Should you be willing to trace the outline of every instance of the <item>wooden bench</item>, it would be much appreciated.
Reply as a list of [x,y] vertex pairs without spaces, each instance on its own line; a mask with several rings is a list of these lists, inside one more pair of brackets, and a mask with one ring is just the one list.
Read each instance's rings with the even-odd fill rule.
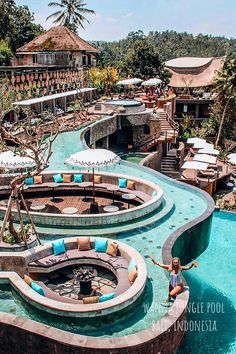
[[[81,186],[80,187],[79,183],[72,182],[68,183],[58,183],[57,187],[52,187],[50,182],[48,183],[37,184],[27,185],[26,189],[24,186],[25,191],[27,191],[38,192],[39,190],[44,191],[50,190],[54,190],[55,192],[60,190],[70,190],[74,188],[76,189],[78,188],[82,190],[85,188]],[[125,193],[129,194],[130,193],[134,194],[141,202],[147,202],[151,200],[152,196],[148,194],[141,191],[128,189],[129,188],[120,188],[119,191],[115,192],[115,195],[120,195],[120,196]],[[107,183],[101,183],[99,184],[95,184],[96,190],[101,190],[107,193],[112,196],[112,192],[108,191],[107,188],[114,185]],[[92,187],[92,183],[90,182],[89,181],[90,185],[88,188]]]

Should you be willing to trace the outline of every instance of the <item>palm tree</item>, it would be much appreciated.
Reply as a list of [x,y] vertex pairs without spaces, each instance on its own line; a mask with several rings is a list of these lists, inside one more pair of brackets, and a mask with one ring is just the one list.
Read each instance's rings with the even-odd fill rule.
[[223,109],[218,132],[215,145],[218,146],[221,137],[226,116],[229,105],[232,99],[235,100],[236,98],[236,57],[232,57],[227,60],[222,71],[218,75],[214,83],[214,91],[219,93],[217,99]]
[[95,11],[87,8],[86,7],[87,4],[82,1],[84,0],[61,0],[61,2],[51,2],[47,5],[50,7],[55,7],[60,9],[46,18],[48,19],[52,18],[56,19],[53,22],[53,23],[68,27],[71,30],[75,32],[78,26],[84,28],[83,23],[85,20],[88,24],[89,22],[84,16],[84,14],[95,14]]

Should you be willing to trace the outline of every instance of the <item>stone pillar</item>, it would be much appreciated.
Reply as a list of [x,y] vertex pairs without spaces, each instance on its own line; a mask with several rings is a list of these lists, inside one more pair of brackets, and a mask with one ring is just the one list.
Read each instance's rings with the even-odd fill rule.
[[109,149],[109,136],[107,136],[103,138],[103,145],[105,149]]

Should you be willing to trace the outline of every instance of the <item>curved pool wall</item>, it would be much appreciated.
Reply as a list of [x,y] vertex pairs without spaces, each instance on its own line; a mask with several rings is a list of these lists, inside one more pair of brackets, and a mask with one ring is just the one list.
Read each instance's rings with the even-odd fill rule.
[[[209,354],[213,353],[216,354],[236,354],[236,304],[235,285],[236,263],[234,260],[236,252],[236,213],[232,213],[223,211],[215,211],[212,220],[212,225],[209,245],[206,251],[198,257],[199,267],[197,272],[188,272],[186,279],[191,289],[190,296],[190,302],[188,318],[188,326],[182,348],[178,350],[177,354],[200,354],[204,353]],[[208,330],[205,329],[208,325]]]
[[[171,309],[171,313],[161,306],[161,302],[166,296],[168,281],[163,271],[157,267],[153,268],[152,262],[146,261],[149,276],[150,274],[142,306],[140,306],[124,318],[118,319],[112,325],[108,323],[98,330],[93,328],[85,329],[72,327],[67,324],[58,323],[40,318],[40,322],[46,323],[79,334],[75,337],[71,337],[70,333],[63,332],[64,348],[70,346],[73,350],[72,339],[75,346],[86,348],[86,353],[101,353],[110,352],[112,348],[118,352],[131,353],[136,353],[138,347],[140,353],[155,353],[159,351],[167,353],[173,353],[180,343],[184,333],[175,329],[175,322],[186,319],[186,308],[188,303],[189,293],[187,288],[177,299]],[[170,261],[172,248],[168,247],[168,242],[173,245],[188,229],[190,237],[197,237],[197,225],[209,219],[214,209],[214,204],[211,198],[200,190],[172,180],[156,172],[144,167],[123,162],[109,170],[123,172],[129,175],[143,178],[158,184],[164,191],[167,197],[174,201],[175,208],[170,217],[148,226],[118,235],[119,239],[137,249],[142,255],[151,254],[157,259],[161,260],[163,251],[166,261]],[[83,144],[80,140],[81,131],[67,133],[72,135],[60,135],[54,145],[54,153],[50,168],[52,170],[59,170],[65,167],[60,165],[70,154],[84,148]],[[59,330],[50,328],[51,339],[48,339],[47,344],[52,342],[58,347],[59,338],[62,334]],[[30,316],[25,314],[24,327],[26,331],[34,332],[30,326],[30,321],[27,317],[35,318],[31,312]],[[6,314],[2,322],[8,323],[8,328],[11,333],[13,324],[9,325],[13,318]],[[37,323],[37,329],[42,335],[46,334],[46,328],[43,324]],[[18,328],[20,321],[14,316],[15,326],[22,333],[22,329]],[[67,143],[72,140],[79,141],[77,145]],[[206,236],[205,248],[210,238]],[[192,250],[196,255],[201,251],[197,250]],[[210,221],[205,227],[210,227]],[[194,254],[190,256],[195,258]]]

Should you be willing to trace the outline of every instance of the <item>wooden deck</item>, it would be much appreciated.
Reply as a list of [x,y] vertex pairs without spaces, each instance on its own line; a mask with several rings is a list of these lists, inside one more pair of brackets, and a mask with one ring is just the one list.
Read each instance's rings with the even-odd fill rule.
[[[59,196],[54,198],[50,197],[42,197],[31,199],[27,199],[27,203],[29,207],[33,204],[44,204],[45,208],[39,212],[48,213],[62,214],[62,210],[66,208],[77,208],[78,210],[77,215],[86,214],[90,214],[90,205],[93,199],[90,197],[85,198],[84,196]],[[96,197],[96,201],[98,204],[100,213],[104,213],[103,209],[104,207],[112,204],[113,200],[108,198],[104,198]],[[115,201],[114,205],[116,205],[120,210],[124,210],[128,208],[128,206],[126,202],[119,201]],[[130,208],[134,207],[130,204]]]

